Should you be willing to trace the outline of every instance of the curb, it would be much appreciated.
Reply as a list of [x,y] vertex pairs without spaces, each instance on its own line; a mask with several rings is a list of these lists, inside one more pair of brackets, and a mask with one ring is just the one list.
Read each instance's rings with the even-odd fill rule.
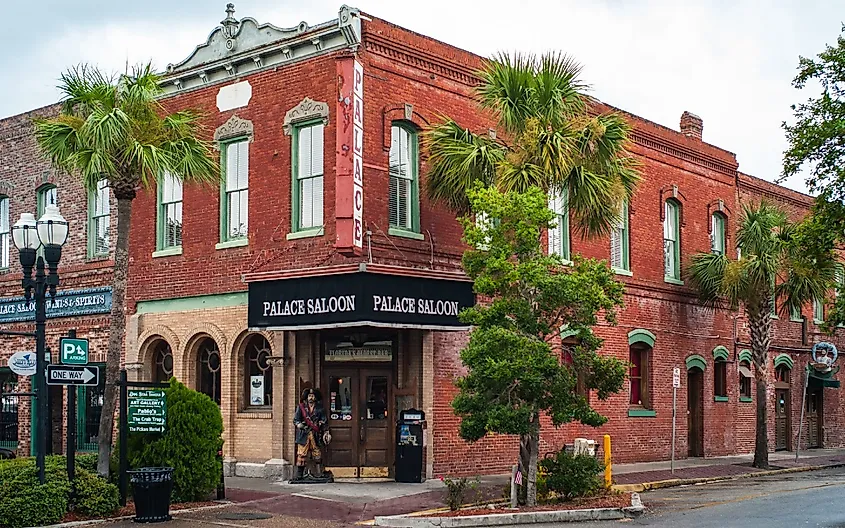
[[833,464],[780,469],[776,470],[771,470],[735,475],[731,475],[685,479],[672,479],[632,484],[628,484],[612,485],[613,491],[628,492],[641,492],[665,488],[688,485],[693,485],[730,480],[761,477],[784,474],[807,472],[831,468],[845,467],[845,462]]
[[374,523],[377,526],[384,526],[396,528],[428,528],[432,527],[449,528],[461,528],[514,525],[541,523],[579,522],[585,521],[608,520],[619,520],[628,517],[627,509],[617,508],[603,508],[599,509],[571,510],[537,512],[508,513],[458,517],[437,517],[377,516]]
[[[88,520],[72,521],[44,526],[40,528],[70,528],[82,526],[89,526],[101,524],[110,523],[126,520],[133,519],[135,515],[127,515],[129,516],[114,517],[102,519],[92,519]],[[223,508],[229,506],[238,505],[247,505],[267,500],[274,497],[264,497],[266,498],[254,499],[249,501],[241,502],[225,501],[218,504],[175,510],[171,510],[170,514],[174,517],[178,515]]]

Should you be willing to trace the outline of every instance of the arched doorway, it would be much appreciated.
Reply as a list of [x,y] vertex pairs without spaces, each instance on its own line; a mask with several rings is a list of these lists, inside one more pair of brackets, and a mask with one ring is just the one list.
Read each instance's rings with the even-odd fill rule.
[[688,407],[687,411],[688,425],[688,457],[704,457],[704,420],[703,416],[704,388],[704,374],[703,367],[697,363],[688,366],[687,393],[687,399]]
[[789,450],[790,446],[790,433],[791,429],[790,418],[791,411],[790,396],[790,386],[791,370],[789,365],[785,362],[776,366],[775,373],[775,446],[776,450]]
[[211,337],[204,337],[199,342],[197,346],[197,389],[208,396],[220,406],[221,400],[221,359],[218,345]]
[[167,341],[160,339],[153,345],[152,360],[152,381],[157,383],[168,382],[173,375],[173,357],[171,347]]

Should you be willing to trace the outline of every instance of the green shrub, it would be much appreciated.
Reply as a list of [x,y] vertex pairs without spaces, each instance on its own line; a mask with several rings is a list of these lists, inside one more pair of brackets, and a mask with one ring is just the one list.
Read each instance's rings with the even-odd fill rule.
[[74,510],[85,515],[95,517],[105,517],[116,511],[119,506],[119,494],[117,486],[94,474],[83,469],[78,471],[73,484],[74,492]]
[[556,456],[544,459],[539,463],[540,467],[545,474],[538,480],[538,493],[542,496],[548,496],[553,493],[560,499],[565,500],[592,495],[602,487],[602,481],[599,475],[604,469],[603,465],[594,457],[586,455],[574,455],[561,450]]
[[45,466],[45,484],[39,484],[35,458],[26,458],[7,460],[0,464],[0,526],[12,528],[53,524],[59,522],[67,511],[70,487],[63,463],[63,457],[48,457]]
[[83,454],[76,454],[76,465],[77,471],[80,469],[96,474],[97,470],[97,453],[85,453]]
[[479,502],[478,495],[478,486],[480,481],[477,477],[471,480],[465,477],[452,479],[452,478],[440,476],[440,479],[447,488],[448,492],[445,501],[450,510],[458,510],[465,502],[465,496],[468,491],[474,491],[476,494],[476,502]]
[[174,486],[172,498],[174,502],[204,501],[219,483],[222,469],[217,453],[222,447],[222,418],[219,407],[206,395],[189,389],[173,378],[166,392],[167,422],[165,434],[130,434],[127,447],[130,468],[151,467],[174,467]]

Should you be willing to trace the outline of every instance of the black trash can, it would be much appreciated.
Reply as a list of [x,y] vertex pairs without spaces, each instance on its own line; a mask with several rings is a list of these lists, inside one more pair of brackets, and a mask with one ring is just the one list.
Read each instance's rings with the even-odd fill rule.
[[146,467],[128,471],[133,489],[133,494],[136,513],[133,522],[144,523],[168,522],[172,518],[169,512],[171,496],[173,485],[173,468],[157,467]]

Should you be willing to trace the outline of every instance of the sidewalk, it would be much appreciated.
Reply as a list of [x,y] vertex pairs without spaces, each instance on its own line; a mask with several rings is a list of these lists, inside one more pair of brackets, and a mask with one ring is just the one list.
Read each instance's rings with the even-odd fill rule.
[[707,458],[695,458],[676,460],[674,474],[670,470],[670,461],[644,463],[622,464],[613,464],[613,479],[618,489],[626,491],[639,491],[678,484],[732,478],[777,472],[799,471],[834,466],[845,465],[845,449],[813,449],[801,452],[796,463],[794,452],[776,452],[769,455],[770,470],[763,470],[751,467],[754,455],[747,455]]

